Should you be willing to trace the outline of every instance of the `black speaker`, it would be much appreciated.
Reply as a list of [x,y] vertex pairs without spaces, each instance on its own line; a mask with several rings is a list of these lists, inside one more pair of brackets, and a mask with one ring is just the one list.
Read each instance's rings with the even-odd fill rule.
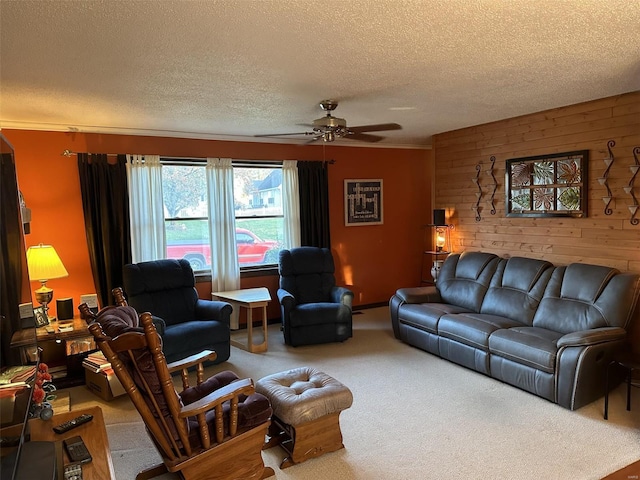
[[66,320],[73,319],[74,315],[73,310],[73,298],[65,298],[63,299],[57,299],[56,302],[57,314],[58,320]]
[[446,226],[445,211],[444,209],[434,209],[433,212],[433,224],[437,226]]

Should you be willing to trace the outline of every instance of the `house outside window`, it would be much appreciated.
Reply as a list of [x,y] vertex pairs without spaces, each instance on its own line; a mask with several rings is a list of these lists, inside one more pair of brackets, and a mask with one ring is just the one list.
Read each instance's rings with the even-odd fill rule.
[[[284,233],[284,219],[282,203],[282,169],[280,164],[257,162],[234,161],[234,205],[236,225],[236,243],[241,271],[277,265],[279,250],[283,247]],[[211,254],[209,238],[206,174],[204,163],[162,159],[162,182],[164,206],[164,219],[167,248],[166,258],[187,259],[195,272],[209,270],[211,266]]]

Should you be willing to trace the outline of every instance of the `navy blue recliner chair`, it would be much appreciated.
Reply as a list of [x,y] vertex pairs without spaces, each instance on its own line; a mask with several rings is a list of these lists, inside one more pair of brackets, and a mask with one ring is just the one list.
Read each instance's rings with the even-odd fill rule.
[[352,311],[353,293],[345,287],[336,286],[334,274],[335,268],[331,252],[328,248],[306,247],[298,247],[287,250],[281,250],[279,254],[279,270],[280,278],[278,296],[281,307],[284,340],[287,345],[296,346],[344,341],[352,336]]
[[167,364],[205,350],[214,350],[218,356],[213,364],[226,361],[230,355],[230,317],[233,307],[227,302],[199,299],[195,286],[195,277],[189,262],[183,259],[178,260],[166,259],[125,265],[123,271],[123,284],[128,304],[140,313],[147,312],[151,313],[155,326],[163,341],[163,349]]

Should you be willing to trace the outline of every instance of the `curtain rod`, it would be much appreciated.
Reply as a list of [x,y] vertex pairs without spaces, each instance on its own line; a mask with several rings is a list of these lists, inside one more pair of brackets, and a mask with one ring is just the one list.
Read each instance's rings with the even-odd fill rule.
[[[70,157],[73,155],[77,155],[80,153],[86,153],[89,155],[93,154],[90,152],[74,152],[68,149],[65,149],[61,154],[61,155],[66,157]],[[108,153],[103,155],[112,156],[117,156],[121,154],[116,154]]]
[[[161,155],[162,158],[178,160],[206,160],[205,158],[195,157],[186,157],[164,156]],[[74,152],[66,148],[61,155],[66,157],[70,157],[73,155],[78,155],[78,153],[84,153],[82,152]],[[329,164],[334,164],[336,160],[330,159],[332,160],[320,160]],[[116,154],[108,153],[103,155],[112,156],[117,156],[121,154]],[[272,162],[276,160],[261,160],[264,162]],[[234,159],[240,161],[248,161],[245,159]],[[85,152],[90,155],[93,153],[87,152]]]

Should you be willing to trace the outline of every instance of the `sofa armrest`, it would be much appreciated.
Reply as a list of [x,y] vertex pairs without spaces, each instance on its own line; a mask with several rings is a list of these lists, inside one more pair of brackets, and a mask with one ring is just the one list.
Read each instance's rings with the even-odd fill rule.
[[194,314],[196,320],[213,320],[222,322],[228,325],[230,324],[230,317],[233,310],[232,306],[228,302],[200,299],[198,299],[195,306]]
[[331,292],[331,298],[334,303],[340,303],[349,307],[352,308],[352,305],[354,296],[353,292],[348,289],[344,287],[334,287]]
[[557,343],[558,348],[565,347],[586,346],[626,339],[627,333],[623,328],[617,327],[603,327],[584,331],[574,332],[565,335],[560,338]]
[[397,290],[395,295],[405,303],[410,304],[414,304],[434,302],[441,302],[442,300],[440,294],[435,286],[428,286],[426,287],[422,287],[402,288]]

